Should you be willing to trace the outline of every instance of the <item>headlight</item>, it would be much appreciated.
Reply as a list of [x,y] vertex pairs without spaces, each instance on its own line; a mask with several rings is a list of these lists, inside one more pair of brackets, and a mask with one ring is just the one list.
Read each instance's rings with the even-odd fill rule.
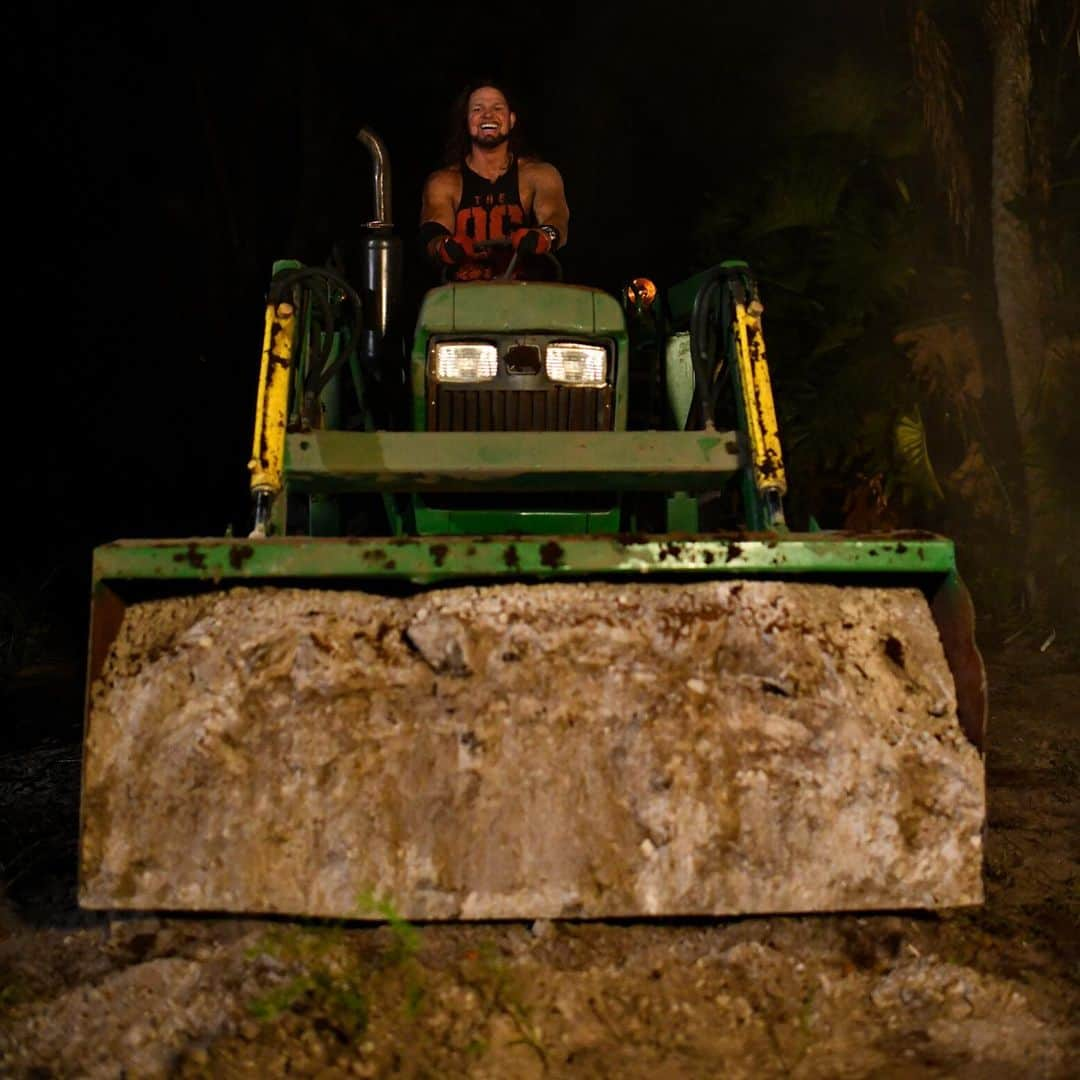
[[495,378],[498,369],[497,350],[494,345],[483,343],[457,343],[440,343],[435,346],[436,375],[439,380],[450,382],[474,382]]
[[606,382],[607,353],[605,347],[571,343],[552,343],[547,346],[545,355],[547,375],[552,381],[581,386],[603,386]]

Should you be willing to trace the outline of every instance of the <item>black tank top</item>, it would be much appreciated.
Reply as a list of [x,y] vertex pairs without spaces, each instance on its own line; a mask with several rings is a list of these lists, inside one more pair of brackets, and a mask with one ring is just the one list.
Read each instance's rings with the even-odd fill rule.
[[463,162],[461,166],[462,192],[456,219],[455,233],[463,233],[476,241],[509,239],[514,228],[535,226],[536,222],[533,213],[526,214],[520,200],[517,159],[515,155],[507,171],[493,181],[481,177]]

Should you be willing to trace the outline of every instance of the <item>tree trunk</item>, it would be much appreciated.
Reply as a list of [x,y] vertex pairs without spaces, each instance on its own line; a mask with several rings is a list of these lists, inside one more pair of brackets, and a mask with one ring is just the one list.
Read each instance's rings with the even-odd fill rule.
[[1029,600],[1041,607],[1040,578],[1050,556],[1055,501],[1045,460],[1040,403],[1040,387],[1045,350],[1041,316],[1041,292],[1030,227],[1019,208],[1029,194],[1028,116],[1031,96],[1031,69],[1029,37],[1036,0],[987,0],[984,21],[993,62],[993,115],[991,197],[992,249],[997,305],[1019,437],[1027,506],[1026,549],[1024,559]]

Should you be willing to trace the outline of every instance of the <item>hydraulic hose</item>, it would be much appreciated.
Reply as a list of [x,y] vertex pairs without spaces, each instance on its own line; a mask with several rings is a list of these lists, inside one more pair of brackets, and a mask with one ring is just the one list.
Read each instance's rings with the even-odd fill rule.
[[325,296],[317,288],[309,291],[320,307],[324,321],[323,332],[326,340],[324,346],[319,350],[318,363],[311,366],[304,392],[317,397],[347,362],[356,348],[363,325],[363,309],[360,297],[344,277],[331,269],[319,267],[305,267],[297,270],[288,271],[275,278],[270,288],[270,302],[275,303],[287,297],[288,291],[297,283],[311,279],[322,279],[335,285],[346,295],[353,307],[354,317],[349,347],[340,351],[332,365],[326,366],[334,325],[331,308]]
[[693,305],[690,322],[690,349],[703,423],[714,423],[721,386],[713,366],[713,358],[719,356],[722,367],[725,356],[725,345],[730,326],[730,315],[726,305],[727,291],[725,286],[738,277],[738,271],[718,265],[709,271],[705,281],[699,288]]

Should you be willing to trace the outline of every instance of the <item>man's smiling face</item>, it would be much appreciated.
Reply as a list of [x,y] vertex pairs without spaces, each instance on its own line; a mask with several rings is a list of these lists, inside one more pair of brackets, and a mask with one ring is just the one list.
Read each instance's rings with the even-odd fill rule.
[[506,141],[516,121],[516,117],[511,111],[504,95],[495,87],[480,87],[469,96],[467,107],[467,123],[469,134],[475,146],[487,149],[497,147]]

